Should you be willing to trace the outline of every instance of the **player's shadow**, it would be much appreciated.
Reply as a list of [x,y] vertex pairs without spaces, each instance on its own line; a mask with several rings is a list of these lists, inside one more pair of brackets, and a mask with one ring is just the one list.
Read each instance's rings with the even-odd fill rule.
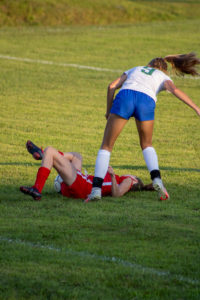
[[[162,166],[161,165],[160,170],[171,171],[189,172],[200,172],[200,169],[194,168],[187,168],[169,167]],[[39,162],[32,162],[34,163],[26,162],[1,162],[0,165],[20,166],[20,165],[25,166],[37,166],[41,164],[41,162],[37,161]],[[133,166],[127,165],[112,165],[113,168],[121,169],[136,170],[147,170],[147,167],[145,166],[141,166],[137,165]],[[90,168],[94,167],[94,165],[84,164],[85,169],[86,168]]]
[[32,163],[28,162],[1,162],[0,165],[5,166],[3,165],[7,166],[5,165],[10,166],[8,165],[13,166],[21,166],[19,165],[26,166],[36,166],[41,165],[41,162],[36,162]]
[[[189,172],[200,172],[200,169],[192,168],[184,168],[172,167],[168,167],[162,166],[161,165],[160,170],[171,171]],[[112,165],[113,168],[120,169],[137,170],[147,170],[147,167],[146,166],[142,166],[134,165],[136,166],[124,165]],[[87,168],[94,167],[94,165],[83,165]]]
[[[181,171],[188,172],[200,172],[200,169],[192,168],[186,168],[170,167],[160,166],[160,170],[171,171],[179,171],[183,172]],[[148,168],[145,166],[133,166],[124,165],[120,166],[113,166],[113,168],[126,169],[135,170],[142,169],[146,170]]]

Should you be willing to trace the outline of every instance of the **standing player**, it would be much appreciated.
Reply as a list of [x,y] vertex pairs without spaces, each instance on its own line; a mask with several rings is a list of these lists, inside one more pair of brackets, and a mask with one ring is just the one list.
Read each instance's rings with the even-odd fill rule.
[[[154,188],[158,193],[160,200],[166,200],[169,196],[162,182],[159,168],[157,155],[155,150],[152,146],[152,140],[154,121],[154,111],[157,99],[156,97],[159,92],[163,90],[167,90],[190,107],[200,116],[200,109],[186,94],[176,87],[170,78],[167,74],[168,67],[167,62],[171,63],[172,67],[177,71],[175,73],[196,75],[198,74],[195,68],[197,64],[200,64],[200,59],[198,59],[194,53],[179,55],[170,55],[163,58],[155,58],[149,62],[147,66],[142,66],[136,67],[125,72],[108,86],[107,99],[107,109],[106,116],[107,122],[101,147],[97,156],[95,168],[95,176],[93,182],[93,190],[86,201],[101,199],[101,190],[103,181],[108,168],[111,152],[117,138],[130,117],[134,116],[140,140],[140,144],[147,167],[150,173]],[[121,88],[114,101],[113,101],[115,90]]]
[[[73,152],[67,152],[65,153],[58,151],[52,147],[47,147],[44,152],[30,141],[27,141],[27,149],[33,156],[36,160],[42,159],[42,163],[37,173],[35,184],[31,187],[23,186],[20,187],[20,191],[31,196],[36,200],[40,200],[42,196],[42,192],[43,188],[52,168],[56,169],[61,178],[60,183],[60,191],[62,195],[67,197],[85,199],[91,193],[93,178],[95,176],[89,175],[85,175],[81,172],[82,166],[82,157],[79,153]],[[114,174],[112,167],[109,167],[102,186],[102,195],[105,196],[111,195],[115,197],[120,197],[129,191],[146,190],[153,190],[152,184],[144,186],[144,185],[140,179],[135,176],[129,175],[119,176]]]

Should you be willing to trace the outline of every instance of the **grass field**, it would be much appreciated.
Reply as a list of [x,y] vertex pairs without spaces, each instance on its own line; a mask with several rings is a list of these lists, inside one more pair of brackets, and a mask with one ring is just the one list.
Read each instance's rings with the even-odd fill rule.
[[8,0],[0,0],[0,26],[9,26],[38,25],[50,26],[65,25],[97,25],[120,24],[131,24],[141,22],[149,22],[173,20],[198,19],[200,18],[199,0],[166,0],[153,0],[155,1],[143,0],[89,0],[42,0],[22,0],[18,1]]
[[[136,65],[146,64],[152,57],[176,53],[194,51],[200,55],[199,36],[200,21],[187,19],[131,25],[38,27],[0,28],[0,79],[1,87],[0,100],[1,104],[0,119],[1,134],[0,151],[0,299],[150,299],[154,300],[167,299],[179,300],[200,299],[200,189],[199,185],[200,173],[200,158],[199,154],[200,138],[200,122],[196,114],[169,94],[161,93],[157,105],[154,138],[154,145],[157,151],[163,179],[171,196],[170,201],[158,202],[156,193],[140,193],[128,194],[121,198],[106,198],[96,203],[85,204],[80,200],[66,199],[54,192],[53,182],[57,172],[53,171],[44,189],[42,202],[35,202],[19,192],[19,185],[33,185],[39,164],[26,151],[25,144],[28,139],[44,147],[50,145],[65,151],[78,151],[84,155],[84,169],[93,174],[96,155],[99,148],[105,125],[106,93],[107,85],[123,71]],[[141,177],[146,184],[150,181],[139,145],[134,121],[131,120],[118,140],[112,153],[111,164],[118,174],[130,173]],[[200,106],[199,87],[200,79],[173,77],[174,82]]]

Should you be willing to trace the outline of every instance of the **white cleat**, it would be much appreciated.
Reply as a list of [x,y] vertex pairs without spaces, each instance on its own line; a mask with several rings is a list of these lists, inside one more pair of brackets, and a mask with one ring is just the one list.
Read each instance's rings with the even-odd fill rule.
[[89,194],[87,198],[84,202],[86,203],[92,201],[96,201],[101,200],[101,188],[94,187],[96,188],[92,188],[92,190],[90,194]]
[[158,192],[159,199],[163,201],[164,200],[165,200],[169,199],[169,195],[166,189],[163,184],[162,180],[161,179],[157,177],[157,179],[156,177],[153,181],[153,185],[154,189]]

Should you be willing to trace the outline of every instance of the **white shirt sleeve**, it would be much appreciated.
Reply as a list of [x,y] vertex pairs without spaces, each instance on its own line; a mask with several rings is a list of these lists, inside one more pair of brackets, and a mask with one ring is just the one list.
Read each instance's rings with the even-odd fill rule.
[[132,68],[128,70],[124,71],[124,75],[125,73],[128,77],[129,73],[131,73],[135,68],[136,67]]
[[168,80],[173,82],[171,78],[164,73],[162,71],[163,75],[162,83],[159,90],[160,91],[165,90],[164,84],[166,80],[167,81]]

